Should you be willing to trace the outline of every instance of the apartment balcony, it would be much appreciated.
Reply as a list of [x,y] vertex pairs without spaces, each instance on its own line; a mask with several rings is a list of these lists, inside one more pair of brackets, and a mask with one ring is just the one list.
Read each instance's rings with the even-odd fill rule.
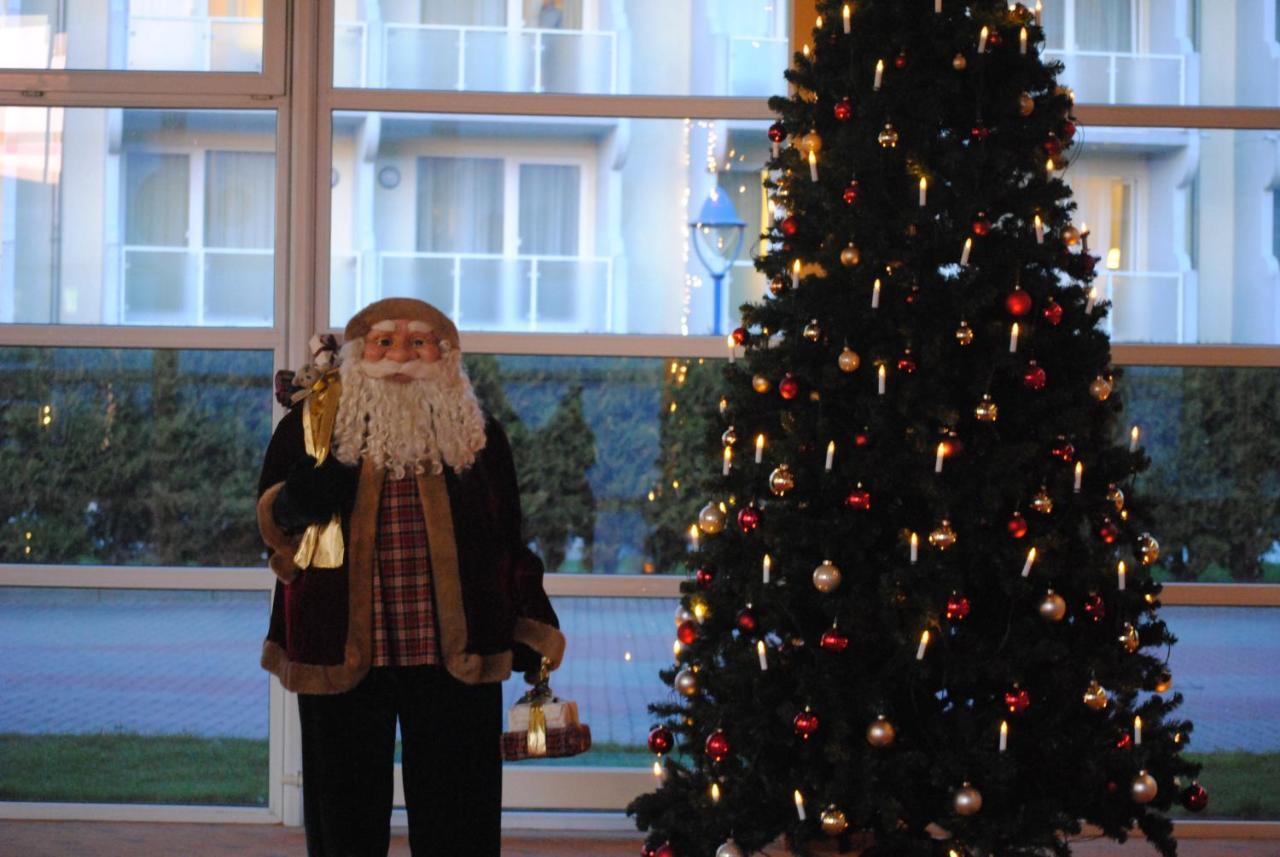
[[784,38],[769,38],[746,36],[731,36],[729,40],[727,79],[729,96],[758,96],[763,93],[783,93],[787,87],[780,73],[790,65],[788,40]]
[[272,324],[274,284],[274,253],[273,249],[212,248],[124,245],[120,252],[118,317],[123,324],[203,326],[266,326]]
[[262,69],[263,18],[212,17],[190,15],[178,16],[137,15],[128,15],[125,69],[139,71],[153,70],[198,72],[208,71],[260,73]]
[[1093,285],[1097,289],[1098,299],[1112,301],[1112,309],[1103,325],[1116,343],[1197,343],[1194,285],[1195,273],[1179,271],[1107,271],[1098,273]]
[[621,333],[615,319],[614,260],[604,257],[383,251],[364,254],[340,253],[332,256],[331,289],[334,315],[347,317],[360,307],[384,297],[416,297],[435,305],[452,318],[459,327],[471,330],[574,333]]
[[1192,99],[1188,84],[1187,56],[1179,54],[1128,53],[1078,50],[1072,51],[1047,50],[1043,53],[1047,60],[1061,60],[1066,68],[1060,80],[1075,91],[1077,103],[1102,104],[1136,104],[1187,105]]
[[618,47],[617,32],[514,27],[387,23],[371,26],[363,22],[338,22],[335,35],[336,67],[339,71],[338,86],[433,90],[586,93],[616,94],[618,90]]

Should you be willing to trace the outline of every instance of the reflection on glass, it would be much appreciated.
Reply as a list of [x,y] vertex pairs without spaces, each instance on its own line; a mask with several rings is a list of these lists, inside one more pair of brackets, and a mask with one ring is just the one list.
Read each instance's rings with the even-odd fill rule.
[[258,73],[262,70],[263,0],[210,0],[199,3],[182,3],[171,0],[131,0],[127,3],[105,3],[100,0],[9,0],[0,16],[0,67],[14,69],[48,69]]
[[268,111],[193,111],[0,107],[0,323],[136,324],[202,326],[270,326],[274,308],[275,114]]
[[[341,178],[332,191],[331,324],[341,327],[360,306],[384,296],[414,296],[436,303],[465,330],[607,333],[704,334],[732,320],[740,303],[763,296],[764,284],[748,257],[756,254],[767,211],[760,179],[768,145],[763,122],[548,118],[477,118],[386,113],[339,113],[334,116],[333,168]],[[730,204],[745,223],[746,245],[726,280],[725,318],[716,320],[713,282],[695,254],[689,228],[713,192]]]
[[764,96],[783,88],[782,73],[789,61],[790,2],[784,1],[746,3],[723,0],[655,0],[609,4],[595,0],[485,0],[463,4],[433,0],[415,4],[365,3],[354,0],[335,0],[334,85],[340,87],[550,93]]
[[0,697],[0,800],[247,805],[265,806],[268,792],[268,678],[257,664],[268,608],[268,593],[138,591],[0,588],[0,661],[5,664],[5,691]]
[[260,566],[264,556],[254,512],[258,468],[270,434],[272,393],[271,352],[0,348],[0,449],[0,562],[21,563],[224,566]]

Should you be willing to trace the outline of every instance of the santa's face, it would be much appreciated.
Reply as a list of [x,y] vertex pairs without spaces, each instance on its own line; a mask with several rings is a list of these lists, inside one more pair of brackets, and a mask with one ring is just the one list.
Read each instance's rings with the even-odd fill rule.
[[365,373],[399,383],[406,383],[423,375],[421,371],[428,364],[437,362],[441,356],[440,340],[427,325],[419,321],[398,319],[384,321],[373,325],[365,339],[363,357]]

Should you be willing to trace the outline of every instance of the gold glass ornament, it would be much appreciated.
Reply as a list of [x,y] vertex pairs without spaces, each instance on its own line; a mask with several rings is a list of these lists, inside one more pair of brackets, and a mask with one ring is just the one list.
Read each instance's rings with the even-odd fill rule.
[[861,258],[859,248],[851,243],[841,250],[840,257],[841,264],[847,267],[854,267],[860,264]]
[[692,622],[697,620],[692,611],[682,605],[675,610],[674,619],[675,625],[679,626],[685,622]]
[[1092,680],[1083,695],[1083,701],[1085,705],[1095,710],[1102,710],[1106,708],[1109,701],[1107,692],[1096,680]]
[[1123,511],[1125,503],[1125,497],[1123,491],[1114,483],[1109,486],[1106,496],[1106,499],[1112,503],[1117,511]]
[[958,53],[953,56],[952,63],[953,69],[957,71],[964,71],[967,67],[967,57],[962,53]]
[[1047,488],[1043,486],[1032,499],[1030,503],[1031,508],[1038,513],[1047,515],[1051,513],[1054,505],[1051,497],[1048,493]]
[[1125,650],[1129,653],[1135,653],[1140,647],[1140,638],[1138,632],[1132,623],[1126,622],[1118,639]]
[[1029,93],[1024,92],[1019,95],[1018,103],[1020,116],[1028,117],[1034,112],[1035,106],[1034,100]]
[[896,731],[894,726],[882,715],[870,724],[866,731],[866,741],[874,747],[881,748],[887,747],[893,744],[896,738]]
[[821,328],[817,319],[813,319],[803,327],[802,334],[805,339],[811,342],[817,342],[821,337]]
[[699,681],[696,673],[691,667],[685,667],[679,671],[675,677],[673,684],[678,693],[686,697],[691,697],[697,694],[699,690]]
[[763,394],[769,392],[772,385],[770,380],[766,377],[762,375],[755,375],[752,380],[753,389],[758,393]]
[[836,806],[832,805],[822,811],[820,817],[821,826],[824,832],[830,836],[840,836],[849,826],[845,813]]
[[845,346],[839,355],[837,362],[841,371],[845,373],[851,373],[855,371],[859,368],[861,361],[860,356],[854,351],[847,346]]
[[968,816],[975,814],[981,809],[983,802],[982,794],[967,782],[953,794],[953,806],[957,815]]
[[699,511],[698,522],[698,527],[702,532],[710,535],[719,533],[723,530],[726,518],[726,514],[719,504],[713,501],[708,503]]
[[1097,376],[1091,383],[1089,389],[1091,395],[1098,401],[1106,401],[1110,396],[1113,389],[1112,383],[1107,379],[1101,376]]
[[795,477],[788,465],[784,463],[780,465],[771,472],[769,478],[769,485],[771,491],[775,496],[782,497],[795,487]]
[[944,551],[954,545],[957,540],[957,536],[948,519],[943,519],[937,528],[930,532],[928,539],[929,543],[940,550]]
[[1131,797],[1135,803],[1146,804],[1154,800],[1158,793],[1158,785],[1155,779],[1145,770],[1140,770],[1131,783]]
[[770,293],[775,297],[780,296],[786,292],[790,286],[789,280],[784,276],[777,276],[772,279],[769,284]]
[[841,585],[842,575],[840,569],[829,560],[825,560],[815,568],[812,576],[813,584],[817,590],[825,594],[833,591]]
[[799,141],[800,148],[804,152],[806,156],[810,153],[817,154],[821,152],[823,145],[823,141],[820,135],[816,131],[812,131],[802,136]]
[[734,446],[737,441],[737,436],[735,426],[729,426],[722,434],[722,443],[726,446]]
[[962,320],[955,332],[955,337],[958,343],[962,346],[968,346],[973,342],[974,336],[974,332],[967,322]]
[[1055,88],[1055,95],[1065,96],[1073,106],[1075,102],[1075,94],[1073,89],[1064,85],[1060,85]]
[[1066,246],[1075,246],[1080,243],[1081,235],[1078,229],[1072,225],[1068,225],[1062,229],[1062,237],[1063,241]]
[[1149,533],[1145,532],[1139,535],[1137,542],[1137,546],[1139,558],[1142,564],[1146,566],[1152,565],[1159,559],[1160,553],[1160,547],[1158,541]]
[[882,148],[896,148],[900,139],[899,133],[892,123],[886,123],[883,129],[878,136],[878,141]]
[[1065,616],[1068,609],[1064,598],[1052,590],[1048,590],[1038,607],[1041,617],[1052,622],[1060,622]]
[[1157,678],[1153,685],[1153,690],[1158,693],[1165,693],[1171,688],[1173,681],[1172,675],[1168,670],[1164,670]]
[[983,398],[975,408],[975,418],[981,422],[992,423],[996,422],[998,418],[998,406],[991,398],[989,394],[984,394]]

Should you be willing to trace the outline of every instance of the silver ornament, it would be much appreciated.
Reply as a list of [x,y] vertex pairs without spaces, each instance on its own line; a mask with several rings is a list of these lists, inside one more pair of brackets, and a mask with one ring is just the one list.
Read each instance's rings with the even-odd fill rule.
[[692,622],[696,621],[695,613],[682,605],[676,609],[674,617],[675,626],[679,626],[685,622]]
[[840,586],[842,579],[841,570],[829,560],[825,560],[813,570],[813,584],[821,593],[830,593]]
[[723,530],[726,518],[726,514],[715,501],[707,503],[700,511],[698,518],[698,529],[707,534],[716,534]]
[[1039,612],[1042,618],[1052,622],[1060,621],[1066,616],[1067,606],[1064,598],[1050,589],[1039,604]]
[[699,682],[696,673],[691,669],[686,667],[675,676],[674,683],[675,688],[682,696],[691,697],[697,694],[699,690]]
[[1154,800],[1158,792],[1158,785],[1155,779],[1145,770],[1140,770],[1131,783],[1131,796],[1135,803],[1146,804]]
[[1160,555],[1160,547],[1158,541],[1149,533],[1143,533],[1139,535],[1137,542],[1139,557],[1142,564],[1148,566],[1156,562]]
[[962,816],[969,816],[975,814],[981,809],[983,802],[982,794],[967,782],[953,794],[953,806],[956,813]]
[[715,853],[715,857],[744,857],[744,852],[731,837],[719,847]]

